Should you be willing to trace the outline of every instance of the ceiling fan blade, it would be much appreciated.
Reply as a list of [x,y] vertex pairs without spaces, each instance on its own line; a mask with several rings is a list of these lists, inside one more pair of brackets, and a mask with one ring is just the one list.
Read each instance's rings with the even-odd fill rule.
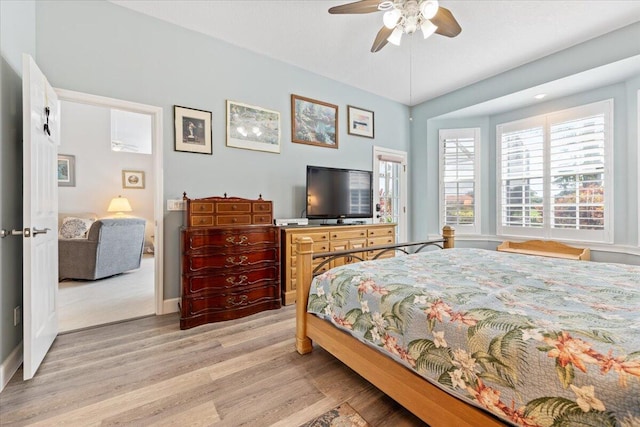
[[385,26],[383,26],[379,31],[373,43],[371,50],[372,53],[378,52],[380,50],[388,43],[388,37],[390,36],[394,29],[390,29]]
[[328,11],[332,14],[361,14],[374,12],[378,11],[378,6],[381,0],[361,0],[355,2],[342,5],[338,6],[331,7]]
[[431,19],[431,22],[439,28],[435,31],[437,34],[449,37],[456,37],[462,30],[460,26],[450,11],[444,7],[440,6],[437,13],[434,18]]

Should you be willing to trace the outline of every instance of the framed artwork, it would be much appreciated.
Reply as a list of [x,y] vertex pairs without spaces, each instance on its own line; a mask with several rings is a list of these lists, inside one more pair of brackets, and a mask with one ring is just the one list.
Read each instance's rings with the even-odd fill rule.
[[338,106],[316,100],[295,95],[291,95],[292,135],[292,142],[338,149]]
[[348,120],[348,134],[366,137],[370,138],[374,138],[374,112],[356,107],[352,106],[347,106]]
[[122,184],[124,189],[145,189],[145,175],[144,171],[140,171],[122,170]]
[[212,113],[207,111],[178,106],[174,106],[175,149],[177,151],[208,154],[212,154]]
[[227,137],[226,146],[231,147],[276,153],[280,153],[280,113],[255,106],[249,105],[227,100]]
[[75,156],[73,155],[58,154],[57,159],[57,178],[59,187],[76,187],[75,178]]

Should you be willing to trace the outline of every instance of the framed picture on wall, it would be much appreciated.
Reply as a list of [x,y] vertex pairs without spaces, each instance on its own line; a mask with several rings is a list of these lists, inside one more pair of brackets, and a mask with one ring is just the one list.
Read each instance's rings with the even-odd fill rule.
[[356,107],[352,106],[347,106],[348,120],[348,134],[366,137],[370,138],[374,138],[374,112]]
[[238,102],[227,100],[227,137],[226,146],[231,147],[276,153],[280,153],[280,113],[255,106],[244,104]]
[[320,101],[295,95],[291,95],[291,102],[292,142],[338,149],[338,106]]
[[122,184],[124,189],[145,189],[145,175],[144,171],[122,170]]
[[209,154],[212,154],[212,113],[207,111],[178,106],[174,106],[175,151]]
[[73,155],[58,154],[57,159],[57,178],[59,187],[76,187],[75,178],[75,156]]

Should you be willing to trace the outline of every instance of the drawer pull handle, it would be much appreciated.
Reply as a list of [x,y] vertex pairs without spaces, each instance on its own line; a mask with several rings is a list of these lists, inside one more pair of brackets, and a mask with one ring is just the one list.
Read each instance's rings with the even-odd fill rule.
[[246,256],[242,256],[238,257],[240,261],[236,261],[236,257],[235,256],[231,256],[226,258],[226,260],[228,264],[235,265],[241,265],[245,262],[247,261],[248,257]]
[[365,234],[366,233],[362,232],[361,231],[360,236],[364,236]]
[[235,210],[237,210],[237,205],[232,205],[232,209]]
[[200,205],[200,210],[203,211],[204,211],[205,208],[204,205]]
[[244,295],[242,295],[237,298],[237,302],[235,296],[231,296],[227,298],[227,306],[233,307],[237,306],[246,305],[248,304],[248,296]]
[[236,241],[236,236],[230,236],[226,238],[226,242],[227,242],[234,245],[239,245],[239,246],[248,244],[248,237],[244,235],[240,235],[238,241]]
[[206,219],[205,218],[201,218],[200,220],[200,224],[204,224],[206,221]]
[[335,234],[332,236],[334,239],[338,237],[337,234]]
[[248,279],[248,277],[244,275],[240,275],[242,276],[239,276],[239,280],[236,281],[236,277],[234,276],[229,277],[225,280],[231,285],[242,285],[246,283]]
[[238,219],[237,221],[237,218],[233,218],[232,221],[232,223],[237,223]]

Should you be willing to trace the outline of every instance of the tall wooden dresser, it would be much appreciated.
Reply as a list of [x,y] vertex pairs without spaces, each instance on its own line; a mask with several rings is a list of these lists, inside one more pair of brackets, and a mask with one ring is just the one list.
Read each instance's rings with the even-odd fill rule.
[[260,198],[256,200],[228,197],[213,197],[198,199],[188,199],[185,192],[186,210],[185,226],[181,230],[181,281],[180,328],[185,329],[212,322],[234,319],[270,309],[281,308],[279,252],[279,228],[272,225],[272,202]]
[[[395,232],[396,224],[382,224],[345,225],[335,226],[323,226],[283,227],[281,233],[282,246],[281,250],[282,268],[281,275],[283,287],[283,303],[287,305],[295,303],[296,295],[296,266],[297,244],[298,240],[303,237],[310,237],[313,241],[313,251],[317,253],[356,249],[395,243]],[[322,267],[321,272],[346,263],[357,262],[356,258],[348,257],[334,260]],[[379,251],[364,251],[358,254],[361,259],[372,259]],[[391,251],[383,254],[380,258],[393,257],[395,252]],[[320,258],[314,260],[314,268],[324,260]]]

